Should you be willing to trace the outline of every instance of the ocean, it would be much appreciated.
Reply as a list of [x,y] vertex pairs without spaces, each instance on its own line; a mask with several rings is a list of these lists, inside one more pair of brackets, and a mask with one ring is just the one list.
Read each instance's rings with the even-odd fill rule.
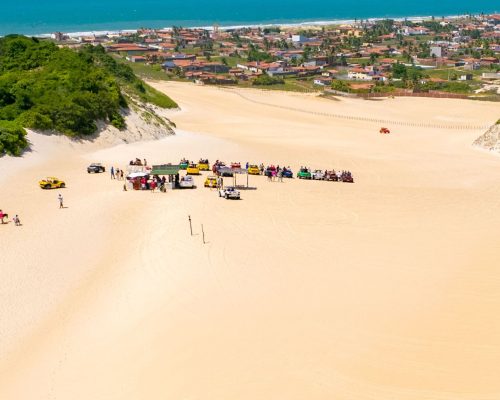
[[0,0],[0,36],[12,33],[33,34],[43,34],[57,31],[70,32],[107,31],[134,29],[142,27],[160,28],[174,25],[187,27],[220,25],[221,26],[312,22],[392,17],[433,16],[437,17],[473,13],[490,13],[500,9],[499,3],[491,0],[440,0],[401,1],[389,0],[384,1],[362,0],[351,1],[323,0],[302,1],[298,0],[258,0],[241,2],[232,0],[215,0],[207,1],[185,0],[87,0],[80,1],[66,0]]

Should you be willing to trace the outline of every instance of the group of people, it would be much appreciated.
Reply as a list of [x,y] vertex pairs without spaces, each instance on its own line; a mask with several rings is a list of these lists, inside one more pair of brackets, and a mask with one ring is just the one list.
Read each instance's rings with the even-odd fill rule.
[[157,188],[162,192],[166,192],[166,185],[167,179],[165,176],[159,177],[158,175],[154,175],[151,179],[149,175],[138,177],[133,180],[140,182],[140,190],[149,190],[154,193]]
[[276,181],[283,182],[283,177],[286,176],[286,173],[291,171],[291,167],[281,167],[278,165],[276,166],[272,165],[268,166],[264,171],[263,167],[262,163],[260,167],[261,169],[261,173],[268,177],[268,181],[273,181],[278,180]]
[[131,160],[129,163],[129,165],[134,166],[147,166],[147,161],[145,158],[142,162],[139,158],[134,159],[136,160]]
[[226,167],[226,165],[223,161],[217,160],[216,160],[214,164],[212,166],[212,172],[217,175],[220,168],[222,168]]
[[124,180],[124,173],[123,169],[121,169],[117,168],[116,171],[112,165],[110,172],[111,179]]
[[[9,215],[6,213],[1,209],[0,210],[0,220],[1,224],[6,224],[6,218],[8,222]],[[19,215],[15,214],[16,215],[12,218],[12,222],[14,222],[15,226],[22,226]],[[59,194],[58,197],[59,208],[63,210],[64,206],[63,198],[62,194]]]
[[337,171],[337,177],[339,181],[349,181],[349,182],[353,180],[351,172],[347,170],[343,170],[341,171]]
[[325,170],[323,177],[323,179],[328,180],[333,180],[341,182],[353,182],[353,179],[351,171],[345,170],[330,170],[332,171]]
[[[4,213],[0,208],[0,218],[1,224],[6,224],[5,219],[9,220],[8,219],[9,217],[7,213]],[[17,214],[13,217],[13,221],[15,225],[16,226],[21,226],[21,224],[19,216]]]

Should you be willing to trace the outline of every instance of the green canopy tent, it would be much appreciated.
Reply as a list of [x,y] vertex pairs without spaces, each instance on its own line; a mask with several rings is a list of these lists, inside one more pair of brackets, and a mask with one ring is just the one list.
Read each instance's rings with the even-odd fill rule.
[[163,175],[172,176],[173,178],[168,180],[171,182],[172,188],[173,190],[177,187],[179,180],[179,172],[181,168],[181,166],[179,165],[165,164],[163,165],[153,165],[150,174],[153,175]]
[[174,165],[167,164],[163,165],[153,165],[150,174],[153,175],[176,175],[178,174],[180,169],[181,169],[180,165]]

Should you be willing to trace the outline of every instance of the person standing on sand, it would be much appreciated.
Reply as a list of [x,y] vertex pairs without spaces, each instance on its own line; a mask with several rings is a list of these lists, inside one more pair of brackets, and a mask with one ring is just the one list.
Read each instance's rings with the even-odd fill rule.
[[124,180],[124,173],[123,169],[121,170],[120,171],[120,176],[121,180]]
[[1,224],[5,224],[4,219],[6,216],[7,218],[7,214],[5,214],[0,208],[0,216]]
[[21,223],[18,215],[17,216],[17,213],[13,219],[14,224],[15,222],[15,226],[21,226]]
[[115,179],[115,171],[113,165],[110,170],[111,178],[111,179]]
[[61,209],[64,208],[63,203],[63,197],[60,193],[58,196],[59,204],[60,204],[59,208]]

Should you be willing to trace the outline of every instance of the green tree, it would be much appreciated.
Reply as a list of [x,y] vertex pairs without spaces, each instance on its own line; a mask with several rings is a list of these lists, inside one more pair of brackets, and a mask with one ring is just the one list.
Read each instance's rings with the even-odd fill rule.
[[283,78],[277,77],[273,77],[266,74],[263,74],[258,77],[251,83],[254,85],[264,85],[264,86],[280,84],[284,84],[284,82]]
[[19,156],[22,152],[28,145],[26,138],[26,132],[18,123],[10,121],[0,121],[0,155],[9,154],[7,155]]
[[[127,106],[126,96],[136,98],[143,102],[149,102],[162,107],[177,107],[171,99],[155,90],[137,78],[130,67],[117,61],[106,53],[102,46],[84,46],[77,51],[66,48],[59,48],[51,42],[16,35],[0,38],[0,120],[6,121],[2,126],[2,149],[0,153],[19,154],[19,149],[28,144],[16,128],[25,127],[42,130],[54,130],[71,136],[92,134],[97,130],[96,121],[103,120],[123,130],[125,122],[120,111]],[[14,146],[13,141],[17,143],[18,147]]]
[[331,87],[334,90],[344,92],[350,92],[351,88],[348,82],[347,82],[343,80],[333,80]]

